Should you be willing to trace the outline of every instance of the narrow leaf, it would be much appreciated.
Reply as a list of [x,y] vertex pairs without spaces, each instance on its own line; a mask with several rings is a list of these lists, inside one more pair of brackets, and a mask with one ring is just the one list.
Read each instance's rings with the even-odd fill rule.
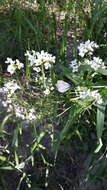
[[101,139],[104,126],[104,122],[105,114],[106,104],[102,103],[104,104],[98,105],[97,110],[97,123],[96,127],[97,133],[98,142],[98,146],[95,151],[96,154],[101,148],[103,144],[102,145],[102,140]]
[[105,69],[99,69],[98,72],[99,73],[103,75],[106,75],[107,77],[107,70]]

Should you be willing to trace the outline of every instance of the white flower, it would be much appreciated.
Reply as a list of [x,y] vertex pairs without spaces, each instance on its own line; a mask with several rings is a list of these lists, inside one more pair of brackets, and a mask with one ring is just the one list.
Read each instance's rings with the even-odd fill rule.
[[90,89],[85,88],[83,89],[79,87],[77,87],[77,91],[78,89],[80,99],[84,99],[88,97],[95,99],[98,104],[101,104],[102,102],[102,98],[99,92],[98,91],[98,90],[91,91]]
[[47,52],[43,52],[45,51],[43,50],[39,53],[38,51],[36,54],[38,59],[42,59],[40,60],[45,63],[46,62],[56,63],[55,62],[55,56],[53,56]]
[[81,91],[80,93],[79,91],[79,95],[80,99],[85,99],[87,97],[87,93],[85,91]]
[[56,84],[56,87],[59,92],[64,93],[70,88],[70,84],[62,80],[58,80]]
[[35,67],[32,69],[38,73],[42,70],[38,67]]
[[36,111],[32,108],[33,109],[27,109],[24,107],[20,105],[16,104],[14,106],[14,110],[16,117],[21,118],[19,119],[31,121],[36,119],[35,112]]
[[14,73],[16,69],[15,64],[15,60],[14,62],[11,58],[7,57],[7,60],[4,62],[11,65],[8,65],[7,70],[11,75],[14,74]]
[[50,68],[51,67],[51,63],[55,63],[55,56],[53,56],[50,54],[46,52],[45,53],[43,49],[39,54],[39,52],[35,52],[33,49],[30,53],[28,50],[25,54],[26,57],[27,55],[29,62],[30,60],[30,65],[33,66],[33,65],[36,66],[44,65],[44,66],[46,70]]
[[6,59],[5,63],[10,64],[14,64],[16,62],[12,60],[12,58],[7,57],[7,61]]
[[29,110],[29,112],[27,116],[27,120],[30,120],[31,121],[36,119],[35,112],[35,110],[33,108]]
[[98,57],[93,57],[93,60],[91,62],[91,66],[94,70],[98,70],[99,68],[103,68],[104,70],[105,66],[103,60]]
[[84,60],[84,64],[90,65],[92,69],[94,69],[96,71],[101,68],[101,69],[105,69],[106,68],[102,59],[98,57],[93,57],[93,59],[91,60],[86,59]]
[[21,106],[17,104],[14,105],[14,110],[16,117],[21,118],[19,119],[25,120],[26,117],[25,116],[26,110]]
[[31,55],[29,51],[27,50],[25,54],[23,55],[30,57]]
[[98,104],[102,104],[103,102],[101,95],[98,93],[97,92],[96,99],[96,100]]
[[78,72],[78,68],[77,61],[76,59],[72,61],[71,60],[70,67],[72,68],[72,72]]
[[16,65],[19,70],[24,67],[24,64],[22,63],[17,59],[16,60]]
[[51,94],[50,93],[50,90],[47,88],[48,89],[44,90],[44,94],[47,95]]
[[46,52],[45,53],[43,49],[40,53],[38,52],[37,51],[36,56],[37,58],[35,62],[36,66],[41,65],[42,65],[42,63],[47,71],[50,67],[51,69],[51,63],[55,63],[55,56],[53,56],[50,54]]
[[6,97],[8,98],[4,101],[2,101],[2,105],[5,107],[6,107],[10,104],[12,104],[12,99],[11,101],[10,97]]
[[47,71],[50,67],[51,69],[51,64],[48,62],[46,62],[45,64],[44,62],[44,66]]
[[42,60],[40,58],[39,56],[39,58],[35,58],[34,63],[34,65],[38,66],[42,65]]
[[94,48],[98,48],[99,46],[93,41],[87,40],[89,41],[84,42],[86,43],[81,43],[78,47],[79,52],[79,56],[84,57],[86,53],[87,54],[92,55],[92,54],[94,50]]
[[55,89],[54,88],[52,85],[50,88],[51,91]]
[[[27,50],[25,54],[26,57],[27,55],[29,62],[30,60],[30,65],[33,66],[34,65],[36,61],[35,52],[33,49],[31,54],[28,50]],[[32,54],[33,54],[33,55],[32,56]]]
[[4,91],[6,91],[10,93],[11,96],[17,89],[20,89],[20,86],[14,81],[16,80],[14,80],[7,82],[4,86]]
[[16,69],[15,65],[14,64],[10,64],[9,66],[8,64],[7,71],[7,73],[8,71],[11,75],[15,73]]
[[8,59],[4,62],[8,64],[9,64],[7,68],[7,70],[11,75],[15,73],[16,69],[20,69],[24,67],[24,64],[22,63],[17,59],[14,61],[10,58],[6,58]]

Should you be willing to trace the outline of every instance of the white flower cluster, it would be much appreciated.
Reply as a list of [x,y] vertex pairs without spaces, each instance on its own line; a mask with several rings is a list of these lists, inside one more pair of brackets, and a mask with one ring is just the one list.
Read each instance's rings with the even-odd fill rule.
[[25,53],[25,57],[26,55],[29,61],[31,66],[33,66],[33,70],[37,72],[40,72],[41,70],[40,66],[43,65],[46,71],[47,70],[50,68],[51,68],[52,63],[55,63],[55,56],[52,56],[52,55],[48,53],[43,51],[43,50],[39,53],[40,52],[35,52],[33,49],[30,53],[30,51],[28,51]]
[[35,120],[36,118],[35,114],[35,110],[32,108],[33,109],[28,109],[25,107],[21,105],[16,101],[15,94],[16,90],[17,90],[21,89],[19,85],[17,84],[15,80],[11,80],[13,81],[10,81],[4,84],[4,86],[1,90],[3,93],[5,97],[5,101],[4,99],[2,102],[3,107],[6,107],[7,111],[7,112],[11,112],[15,114],[17,118],[19,118],[23,120],[29,120],[27,121]]
[[[23,106],[18,104],[17,102],[16,104],[14,104],[13,110],[17,118],[24,120],[31,121],[38,119],[37,118],[35,114],[36,114],[35,110],[32,108],[33,109],[29,109]],[[12,111],[11,109],[10,111]]]
[[98,90],[91,91],[90,89],[85,88],[83,89],[79,87],[77,87],[77,88],[79,95],[80,99],[84,99],[88,97],[95,99],[98,104],[101,104],[102,103],[102,99],[100,94],[99,94]]
[[[54,90],[54,87],[52,83],[52,79],[48,76],[47,78],[47,76],[43,77],[43,76],[38,75],[34,78],[37,83],[38,81],[38,83],[40,87],[43,91],[44,96],[45,95],[49,95],[51,92],[52,91]],[[48,77],[49,77],[49,78],[48,79]]]
[[102,59],[98,57],[93,57],[93,59],[91,60],[86,59],[85,58],[84,63],[91,66],[91,68],[95,70],[96,71],[101,68],[104,69],[106,68]]
[[45,90],[42,92],[46,95],[49,95],[51,92],[52,91],[54,90],[54,87],[53,87],[51,78],[47,79],[49,78],[45,77],[45,85],[46,83]]
[[93,41],[87,40],[89,41],[84,42],[86,43],[81,43],[78,47],[79,52],[79,56],[83,57],[87,54],[92,55],[94,50],[94,48],[98,48],[99,46]]
[[20,86],[15,82],[17,81],[14,80],[10,81],[4,84],[4,88],[3,86],[2,91],[4,93],[5,97],[5,101],[2,101],[2,103],[4,107],[8,107],[8,109],[9,111],[12,107],[12,101],[13,95],[14,95],[16,90],[20,89]]
[[16,69],[20,70],[20,69],[24,67],[24,64],[19,61],[18,59],[14,60],[10,59],[12,58],[6,58],[8,59],[4,62],[8,64],[9,64],[7,68],[7,70],[11,75],[15,73]]
[[64,93],[70,88],[70,84],[62,80],[58,80],[56,84],[56,87],[59,92]]
[[15,82],[17,81],[13,80],[11,81],[10,81],[4,84],[4,88],[3,86],[2,91],[5,95],[5,99],[7,100],[3,101],[2,102],[2,103],[4,107],[8,107],[8,110],[11,110],[12,108],[12,101],[13,95],[14,95],[16,90],[20,89],[20,86]]
[[74,72],[78,72],[78,68],[77,61],[76,59],[72,61],[71,61],[70,66],[72,69],[73,74]]
[[15,80],[11,80],[13,81],[10,81],[6,83],[5,84],[3,88],[3,91],[7,93],[9,98],[11,96],[12,96],[16,90],[21,89],[19,85],[17,84]]
[[[86,58],[81,61],[78,61],[77,63],[77,59],[76,59],[72,61],[71,60],[70,66],[72,69],[72,71],[73,73],[78,72],[78,69],[80,65],[90,65],[90,67],[96,71],[99,69],[104,69],[106,68],[104,63],[102,59],[98,57],[92,57],[94,58],[89,57],[88,59]],[[98,48],[98,45],[92,41],[89,40],[84,43],[81,43],[79,47],[78,46],[79,51],[79,55],[82,57],[84,57],[85,54],[89,55],[93,55],[92,54],[94,50],[94,48]]]

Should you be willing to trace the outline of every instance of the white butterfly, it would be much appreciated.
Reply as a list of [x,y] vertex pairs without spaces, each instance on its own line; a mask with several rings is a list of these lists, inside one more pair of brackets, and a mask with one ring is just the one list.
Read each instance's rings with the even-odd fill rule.
[[56,84],[56,87],[59,92],[64,93],[70,88],[70,84],[62,80],[58,80]]

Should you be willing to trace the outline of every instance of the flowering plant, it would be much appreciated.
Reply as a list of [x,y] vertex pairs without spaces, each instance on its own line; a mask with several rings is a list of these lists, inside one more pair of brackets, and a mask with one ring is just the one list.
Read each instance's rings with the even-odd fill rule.
[[[53,56],[47,52],[44,52],[43,49],[40,53],[38,52],[33,51],[35,50],[29,51],[27,50],[25,54],[26,58],[26,65],[20,62],[18,59],[14,60],[13,59],[8,57],[6,61],[5,62],[7,65],[7,71],[9,74],[9,79],[10,80],[6,79],[4,84],[3,87],[1,87],[0,91],[3,95],[2,104],[5,109],[7,109],[7,113],[13,113],[17,121],[17,118],[20,122],[21,120],[34,121],[38,119],[42,116],[43,117],[42,113],[41,113],[43,108],[42,107],[40,111],[37,111],[39,106],[40,109],[39,100],[41,105],[43,106],[42,102],[46,101],[47,97],[54,89],[52,81],[52,72],[51,70],[53,66],[51,65],[55,63],[55,56]],[[19,77],[20,75],[20,79],[19,81]],[[33,98],[33,103],[32,101]]]
[[[22,173],[27,179],[27,171],[25,175],[26,166],[29,161],[34,160],[34,153],[40,149],[45,149],[46,145],[41,145],[43,144],[42,140],[44,136],[49,136],[49,147],[53,146],[52,145],[53,137],[53,125],[54,115],[56,104],[55,93],[54,88],[54,84],[53,80],[55,77],[53,65],[55,64],[55,57],[48,53],[42,50],[41,52],[37,52],[33,50],[34,51],[28,51],[25,53],[26,59],[25,63],[21,63],[18,59],[14,60],[8,57],[5,62],[7,65],[7,70],[5,74],[0,82],[0,111],[1,115],[0,121],[1,125],[0,129],[0,133],[3,137],[4,142],[4,136],[7,138],[7,126],[12,126],[11,130],[9,127],[9,132],[13,139],[9,141],[7,139],[8,154],[7,158],[4,157],[6,161],[6,165],[8,163],[9,167]],[[23,137],[28,133],[27,139]],[[10,142],[12,145],[12,150],[10,150]],[[8,161],[8,157],[12,162]],[[22,139],[24,140],[19,140],[19,138]],[[24,148],[22,151],[22,146]],[[33,161],[32,166],[33,168]],[[0,155],[1,158],[1,152]]]
[[65,93],[69,95],[69,99],[70,103],[72,102],[68,119],[64,128],[62,132],[60,140],[64,140],[63,139],[66,135],[68,131],[79,115],[81,115],[86,112],[85,111],[90,109],[94,106],[97,107],[97,120],[96,125],[98,141],[98,146],[96,150],[97,153],[100,149],[102,145],[101,137],[102,135],[104,124],[104,119],[105,109],[107,101],[106,102],[107,96],[107,85],[105,81],[105,77],[107,76],[106,63],[98,56],[94,56],[96,55],[94,50],[98,48],[99,46],[94,42],[89,40],[84,43],[81,43],[78,47],[78,54],[77,58],[71,61],[68,67],[62,66],[62,70],[63,76],[67,78],[67,82],[59,80],[57,81],[56,86],[57,90],[61,93]]
[[[90,124],[89,117],[88,120],[85,113],[93,108],[94,105],[95,109],[97,106],[97,121],[96,125],[98,141],[98,146],[95,152],[98,152],[102,145],[102,141],[101,139],[103,130],[104,122],[104,117],[106,105],[107,91],[107,86],[104,78],[107,74],[106,65],[104,61],[98,56],[94,53],[94,49],[98,48],[97,44],[88,40],[87,42],[83,43],[78,46],[78,57],[71,61],[69,65],[66,67],[62,65],[61,67],[62,69],[61,78],[53,72],[53,67],[55,63],[55,57],[48,53],[42,50],[41,52],[30,51],[26,51],[25,55],[26,57],[26,64],[21,63],[18,59],[14,60],[8,57],[6,61],[7,65],[7,71],[12,79],[6,82],[2,88],[2,92],[5,94],[4,99],[2,103],[5,108],[7,108],[7,112],[12,112],[15,116],[15,118],[20,120],[35,121],[44,117],[46,118],[50,113],[51,117],[55,111],[56,104],[60,104],[62,99],[64,94],[64,104],[61,109],[63,111],[59,115],[61,118],[63,114],[69,111],[68,117],[64,127],[60,135],[59,143],[66,137],[67,133],[72,125],[74,125],[77,120],[81,116],[85,115],[84,122],[88,121]],[[20,74],[20,81],[17,80],[18,71]],[[57,95],[60,96],[60,92],[61,94],[61,99],[57,100]],[[61,79],[65,77],[66,81]],[[59,93],[55,94],[57,89]]]

